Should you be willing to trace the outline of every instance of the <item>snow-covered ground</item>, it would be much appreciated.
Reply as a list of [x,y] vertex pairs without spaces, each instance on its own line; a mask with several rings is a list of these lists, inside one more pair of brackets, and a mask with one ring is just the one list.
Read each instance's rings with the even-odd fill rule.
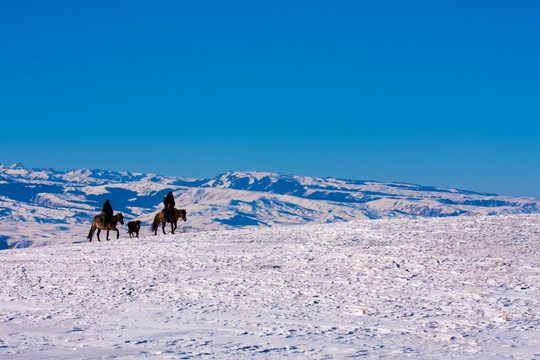
[[333,358],[365,358],[480,359],[540,359],[540,215],[499,215],[470,217],[363,220],[338,223],[185,233],[137,239],[122,238],[109,241],[6,250],[0,252],[0,359],[142,358],[179,359],[202,358],[230,359]]

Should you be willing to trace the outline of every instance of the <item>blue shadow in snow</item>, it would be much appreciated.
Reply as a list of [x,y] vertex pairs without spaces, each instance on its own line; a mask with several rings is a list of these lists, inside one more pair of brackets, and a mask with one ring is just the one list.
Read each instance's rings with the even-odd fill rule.
[[214,221],[219,222],[226,225],[234,226],[235,227],[248,226],[267,225],[264,223],[256,220],[248,216],[248,215],[244,213],[240,213],[228,219],[219,219],[215,218],[213,219]]

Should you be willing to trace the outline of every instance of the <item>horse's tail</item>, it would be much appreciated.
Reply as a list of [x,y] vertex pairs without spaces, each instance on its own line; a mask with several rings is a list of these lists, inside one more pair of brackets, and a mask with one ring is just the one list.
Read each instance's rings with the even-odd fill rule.
[[93,234],[95,230],[94,225],[94,223],[92,223],[91,228],[88,235],[87,239],[91,242],[92,240]]
[[157,214],[156,215],[152,224],[152,232],[155,232],[157,229],[159,225],[159,223],[158,219],[159,213]]

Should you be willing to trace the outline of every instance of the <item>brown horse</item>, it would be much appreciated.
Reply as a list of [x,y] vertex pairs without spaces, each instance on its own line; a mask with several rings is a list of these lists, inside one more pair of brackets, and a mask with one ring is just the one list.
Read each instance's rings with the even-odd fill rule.
[[165,230],[165,226],[167,222],[171,223],[171,234],[174,234],[174,232],[177,228],[177,223],[178,219],[182,219],[185,223],[186,219],[186,209],[176,209],[175,207],[173,217],[169,220],[165,220],[164,214],[163,210],[156,214],[152,226],[152,231],[157,236],[157,230],[161,222],[162,228],[164,234],[166,234]]
[[102,230],[107,230],[107,235],[106,240],[109,240],[109,231],[112,230],[117,231],[117,240],[119,237],[119,230],[115,227],[118,222],[122,225],[124,225],[124,219],[122,213],[118,213],[112,217],[110,222],[105,228],[103,225],[103,221],[101,215],[94,216],[90,231],[88,235],[89,242],[91,242],[93,237],[94,232],[95,232],[97,228],[97,237],[99,242],[100,240],[99,235]]

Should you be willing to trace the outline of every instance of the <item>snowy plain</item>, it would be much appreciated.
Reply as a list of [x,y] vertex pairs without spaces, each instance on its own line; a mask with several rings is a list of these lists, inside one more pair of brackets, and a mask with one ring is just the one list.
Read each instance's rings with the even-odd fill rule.
[[173,359],[282,359],[410,358],[433,359],[540,359],[540,214],[469,216],[437,218],[399,218],[233,230],[188,232],[131,239],[123,234],[120,239],[7,250],[0,252],[0,353],[1,359],[123,359],[146,358]]

